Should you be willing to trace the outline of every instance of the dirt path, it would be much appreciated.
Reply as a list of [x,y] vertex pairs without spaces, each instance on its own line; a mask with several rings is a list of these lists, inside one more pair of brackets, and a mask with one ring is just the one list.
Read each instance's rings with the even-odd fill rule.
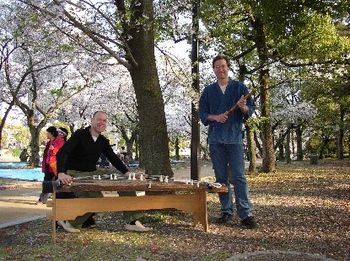
[[46,213],[48,213],[49,209],[42,205],[37,205],[35,204],[41,191],[41,183],[39,182],[8,181],[7,180],[4,186],[4,180],[1,180],[0,191],[0,228],[2,228],[30,221],[40,218],[46,217]]

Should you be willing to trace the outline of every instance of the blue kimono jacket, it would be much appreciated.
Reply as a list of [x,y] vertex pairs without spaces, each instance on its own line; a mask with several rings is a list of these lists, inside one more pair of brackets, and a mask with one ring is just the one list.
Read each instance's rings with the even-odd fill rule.
[[235,144],[244,142],[243,141],[242,122],[253,114],[255,107],[253,98],[251,96],[247,101],[247,105],[249,109],[248,114],[244,115],[239,108],[231,115],[225,123],[221,123],[208,120],[208,115],[216,115],[221,114],[227,111],[244,95],[248,94],[248,90],[243,83],[229,79],[229,82],[224,94],[221,89],[218,83],[216,82],[208,86],[204,89],[200,99],[199,108],[199,115],[202,122],[205,126],[209,125],[208,134],[208,144]]

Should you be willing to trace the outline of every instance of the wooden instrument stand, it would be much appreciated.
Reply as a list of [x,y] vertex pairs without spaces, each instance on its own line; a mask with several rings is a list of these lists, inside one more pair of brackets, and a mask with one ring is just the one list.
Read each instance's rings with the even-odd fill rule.
[[223,186],[220,188],[209,188],[207,184],[201,183],[198,188],[196,184],[187,184],[180,182],[175,182],[163,183],[155,181],[118,181],[96,180],[98,181],[79,182],[75,182],[70,186],[65,186],[57,190],[57,192],[97,191],[154,191],[173,192],[168,194],[137,196],[108,197],[94,198],[83,198],[61,199],[56,198],[56,192],[53,193],[52,204],[52,213],[50,217],[52,220],[52,237],[54,242],[56,242],[56,221],[63,220],[73,220],[77,217],[89,212],[108,212],[131,211],[153,210],[160,209],[175,209],[193,214],[193,227],[200,223],[205,231],[208,232],[207,201],[207,192],[227,192],[227,188]]

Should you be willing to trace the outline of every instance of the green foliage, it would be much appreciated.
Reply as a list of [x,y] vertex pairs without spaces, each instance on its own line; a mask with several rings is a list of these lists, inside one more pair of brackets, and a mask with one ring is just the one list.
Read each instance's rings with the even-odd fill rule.
[[[347,29],[344,23],[347,13],[349,1],[339,1],[271,0],[255,1],[251,0],[233,1],[221,1],[208,0],[202,2],[201,10],[204,24],[210,40],[206,42],[208,49],[227,54],[229,57],[233,57],[240,70],[240,74],[249,79],[255,85],[262,85],[259,73],[263,63],[268,63],[267,69],[269,74],[265,74],[270,88],[283,86],[283,82],[290,87],[298,76],[300,82],[295,86],[303,88],[302,99],[310,101],[318,108],[318,114],[314,121],[309,121],[308,127],[312,127],[317,134],[315,138],[319,142],[310,142],[312,149],[316,146],[324,146],[327,140],[329,149],[332,152],[334,147],[328,140],[335,140],[338,126],[340,105],[346,108],[350,106],[346,94],[349,89],[349,80],[344,81],[345,75],[350,75],[343,66],[336,67],[329,62],[338,63],[350,52],[350,43]],[[283,67],[284,71],[294,71],[284,64],[300,64],[323,63],[328,62],[327,66],[314,66],[313,74],[321,77],[312,78],[304,75],[310,74],[310,70],[301,69],[290,79],[277,67]],[[261,123],[252,121],[247,123],[249,127],[256,128],[268,119],[262,119]],[[260,107],[262,108],[270,108],[269,96]],[[278,63],[281,58],[282,63]]]
[[122,147],[122,146],[126,148],[126,143],[124,139],[119,139],[117,144],[119,149],[120,148]]
[[22,149],[16,148],[12,148],[14,149],[10,149],[11,155],[15,157],[19,157],[21,153]]
[[[233,57],[238,55],[254,44],[254,36],[256,33],[253,28],[253,25],[258,19],[262,21],[269,48],[280,57],[295,59],[306,59],[309,61],[333,59],[340,58],[342,54],[349,52],[350,48],[349,38],[340,35],[332,16],[329,14],[333,6],[326,7],[323,1],[317,1],[323,4],[313,4],[302,1],[267,0],[265,1],[219,1],[207,0],[201,4],[203,21],[212,39],[210,43],[217,51],[226,53]],[[258,54],[255,52],[246,53],[242,58],[246,63],[254,58]]]
[[268,118],[266,117],[253,117],[249,118],[246,122],[246,125],[251,129],[257,132],[259,132],[259,127],[263,124],[268,121]]
[[10,144],[14,143],[18,146],[22,148],[25,148],[29,144],[30,134],[27,128],[21,125],[16,125],[6,124],[3,131],[3,139],[2,141],[4,145],[6,144]]
[[[175,155],[176,143],[176,139],[178,139],[179,144],[178,144],[181,154],[181,151],[185,149],[190,147],[190,139],[185,133],[177,132],[170,132],[169,135],[169,147],[170,155],[173,156],[177,156]],[[180,156],[181,158],[181,155]]]
[[75,50],[75,47],[73,45],[69,44],[62,44],[58,46],[58,50],[62,52],[70,52]]
[[345,120],[347,120],[350,110],[350,94],[348,90],[349,82],[347,78],[349,74],[349,70],[346,66],[342,66],[329,66],[314,71],[310,69],[308,77],[303,86],[302,92],[302,96],[314,104],[317,109],[317,115],[314,121],[310,122],[309,126],[311,125],[315,131],[320,132],[325,136],[335,138],[339,126],[340,108],[345,109]]
[[54,96],[58,97],[62,97],[63,95],[64,94],[62,89],[51,89],[50,92],[51,95]]
[[317,153],[321,157],[332,158],[336,158],[337,147],[336,140],[332,137],[327,136],[327,134],[322,130],[317,132],[313,133],[306,143],[305,152],[308,154]]
[[[210,41],[204,42],[204,46],[208,44],[207,48],[212,47],[218,52],[225,53],[231,56],[236,56],[246,49],[253,45],[252,40],[252,29],[249,23],[248,11],[247,13],[244,8],[238,1],[217,1],[209,0],[201,2],[201,16],[207,30]],[[253,53],[249,53],[243,58],[246,59],[253,58]]]
[[294,26],[293,31],[287,34],[277,36],[274,41],[276,44],[276,49],[280,55],[295,59],[306,59],[310,61],[319,61],[333,59],[338,59],[345,53],[350,52],[350,43],[348,37],[340,36],[330,16],[321,14],[315,12],[311,14],[305,11],[301,14],[300,14],[298,22]]
[[40,15],[36,15],[32,14],[29,18],[29,19],[33,25],[38,25],[40,23],[41,19],[39,16]]
[[306,147],[306,151],[310,153],[317,152],[319,150],[321,143],[321,139],[318,137],[314,135],[308,140],[308,142]]

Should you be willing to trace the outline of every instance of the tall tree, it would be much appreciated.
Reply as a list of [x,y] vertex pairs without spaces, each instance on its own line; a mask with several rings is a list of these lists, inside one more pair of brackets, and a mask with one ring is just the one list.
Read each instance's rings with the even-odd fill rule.
[[[57,0],[50,1],[42,6],[39,1],[29,1],[25,1],[31,4],[52,18],[52,22],[62,19],[68,27],[62,30],[79,42],[79,35],[73,27],[77,28],[85,35],[89,37],[92,42],[100,48],[100,53],[114,58],[128,69],[132,80],[137,100],[140,123],[140,136],[141,152],[144,158],[145,171],[152,175],[161,174],[171,176],[173,175],[170,164],[169,157],[168,140],[164,109],[164,103],[159,83],[154,54],[154,13],[152,0],[132,1],[117,0],[113,1],[101,1],[97,4],[95,1],[81,0],[74,3],[67,1],[62,2]],[[53,12],[52,3],[54,3],[55,9]],[[87,50],[92,49],[86,45]]]
[[15,13],[13,9],[10,5],[6,4],[1,4],[0,7],[1,11],[0,20],[0,108],[2,108],[2,105],[7,104],[7,106],[1,118],[0,123],[0,151],[2,147],[2,137],[4,127],[7,119],[11,111],[15,104],[14,99],[10,97],[6,97],[7,94],[5,88],[4,72],[4,68],[14,51],[20,47],[20,43],[18,43],[16,37],[14,37],[12,33],[14,28],[11,25],[12,20],[15,19]]
[[347,130],[346,126],[349,122],[350,112],[349,108],[350,104],[350,93],[349,88],[350,84],[349,77],[349,65],[337,65],[333,66],[324,66],[320,69],[319,67],[315,68],[310,68],[306,86],[303,90],[303,96],[315,105],[318,110],[317,117],[313,123],[315,131],[315,133],[323,133],[318,135],[322,141],[318,149],[321,157],[323,156],[323,152],[331,140],[335,142],[337,149],[337,157],[341,160],[344,156],[344,140]]
[[[66,49],[66,45],[61,43],[66,39],[54,28],[48,24],[44,26],[34,10],[18,5],[15,10],[16,15],[12,25],[13,30],[12,35],[20,43],[20,47],[13,52],[11,58],[5,61],[4,74],[6,91],[10,98],[14,100],[14,104],[20,108],[26,118],[26,122],[31,134],[29,164],[32,166],[38,166],[40,160],[39,153],[39,136],[41,130],[53,116],[55,112],[61,106],[70,98],[89,85],[94,83],[89,76],[88,70],[97,71],[92,65],[91,60],[87,61],[87,57],[83,57],[77,52],[73,53],[71,48]],[[85,61],[89,66],[87,70],[83,68]]]

